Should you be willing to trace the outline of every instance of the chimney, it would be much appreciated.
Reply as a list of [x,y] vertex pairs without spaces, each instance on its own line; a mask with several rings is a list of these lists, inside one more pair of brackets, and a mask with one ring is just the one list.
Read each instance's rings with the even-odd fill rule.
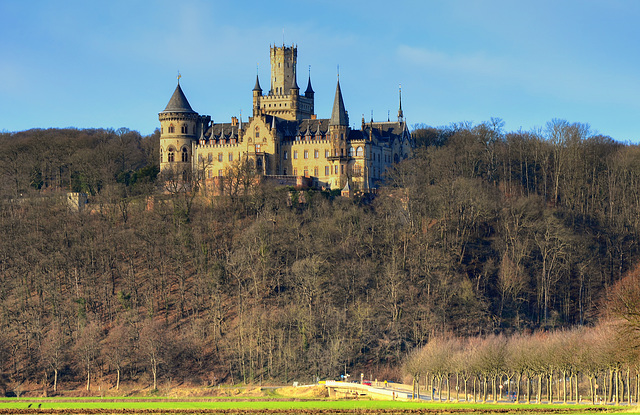
[[232,126],[238,126],[238,118],[234,116],[234,117],[231,118],[231,122]]

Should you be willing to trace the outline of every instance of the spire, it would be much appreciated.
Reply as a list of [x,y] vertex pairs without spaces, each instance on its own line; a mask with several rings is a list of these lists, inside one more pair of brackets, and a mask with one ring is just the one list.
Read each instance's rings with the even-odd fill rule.
[[403,120],[403,114],[401,98],[401,83],[399,86],[399,103],[398,118],[398,122],[402,122]]
[[276,125],[275,116],[272,116],[272,120],[271,127],[272,130],[275,129]]
[[329,125],[334,126],[348,126],[349,124],[348,116],[345,108],[341,91],[340,84],[338,79],[332,112],[332,113]]
[[257,73],[256,75],[256,80],[255,87],[254,85],[253,91],[257,91],[261,93],[262,91],[262,90],[259,83],[259,77]]
[[309,64],[309,69],[308,84],[305,92],[305,96],[308,97],[313,97],[314,93],[314,92],[311,85],[310,74],[310,66]]
[[175,112],[194,113],[185,95],[182,90],[178,79],[178,84],[169,102],[163,112]]

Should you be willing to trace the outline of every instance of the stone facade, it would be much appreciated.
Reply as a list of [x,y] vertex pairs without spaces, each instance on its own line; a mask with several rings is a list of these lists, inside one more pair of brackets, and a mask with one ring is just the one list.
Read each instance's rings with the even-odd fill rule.
[[[196,173],[203,178],[214,182],[217,177],[224,177],[227,170],[235,163],[249,160],[266,179],[273,178],[282,181],[284,177],[291,177],[291,182],[308,183],[317,188],[342,189],[347,183],[353,191],[368,191],[377,187],[383,181],[385,172],[390,166],[412,155],[412,139],[404,119],[400,100],[397,121],[367,122],[363,118],[359,129],[351,129],[338,80],[330,119],[318,119],[314,113],[314,92],[309,78],[305,92],[301,95],[296,81],[297,47],[271,46],[271,90],[264,95],[257,75],[253,92],[253,114],[246,123],[235,117],[228,123],[214,123],[210,116],[201,116],[191,108],[179,82],[166,108],[159,115],[161,127],[160,146],[160,171],[173,171],[184,180]],[[293,180],[301,176],[306,180]]]

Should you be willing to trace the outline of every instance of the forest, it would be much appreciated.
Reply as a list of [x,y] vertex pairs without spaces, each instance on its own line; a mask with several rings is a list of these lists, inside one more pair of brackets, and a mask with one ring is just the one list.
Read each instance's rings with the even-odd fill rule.
[[[386,184],[373,195],[345,199],[330,192],[273,186],[253,179],[255,172],[241,166],[227,176],[236,178],[235,191],[217,197],[196,186],[189,192],[170,188],[158,173],[159,131],[146,137],[128,129],[108,130],[49,129],[0,134],[0,314],[0,390],[18,395],[35,385],[51,394],[63,389],[149,385],[155,390],[169,384],[272,383],[333,378],[351,371],[380,379],[400,380],[418,352],[447,339],[482,342],[576,330],[594,330],[606,318],[633,322],[639,306],[631,300],[615,308],[610,295],[628,286],[638,263],[640,227],[640,147],[592,133],[588,125],[555,119],[536,131],[506,132],[499,118],[479,124],[461,123],[439,128],[414,125],[415,155],[387,173]],[[90,202],[84,211],[69,210],[65,197],[68,191],[88,193]],[[633,335],[640,326],[637,322],[626,326]],[[433,373],[421,363],[417,374]]]

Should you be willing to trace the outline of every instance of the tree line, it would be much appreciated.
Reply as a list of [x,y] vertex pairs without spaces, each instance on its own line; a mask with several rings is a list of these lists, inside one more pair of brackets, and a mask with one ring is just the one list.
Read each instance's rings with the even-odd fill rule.
[[[275,188],[252,178],[253,169],[236,168],[236,181],[248,188],[223,196],[166,189],[167,182],[157,176],[158,133],[146,137],[128,130],[39,130],[0,134],[0,227],[4,236],[0,241],[1,388],[17,393],[36,383],[51,392],[61,384],[91,388],[95,381],[116,388],[120,383],[162,386],[171,381],[198,384],[308,380],[359,370],[380,379],[399,379],[405,355],[447,332],[462,338],[594,325],[603,295],[638,262],[640,152],[637,147],[590,133],[587,126],[555,120],[538,132],[505,132],[499,119],[476,125],[464,123],[441,128],[415,126],[415,156],[399,164],[375,196],[347,199],[322,191]],[[71,190],[89,193],[89,209],[79,213],[69,210],[58,194]]]
[[637,404],[640,390],[640,367],[637,344],[629,348],[628,339],[620,336],[615,324],[607,323],[592,327],[581,326],[573,329],[531,334],[519,333],[507,336],[501,334],[466,338],[440,336],[434,337],[424,346],[415,350],[406,360],[403,369],[412,379],[414,396],[442,401],[458,401],[489,402],[509,401],[528,403],[555,402]]

